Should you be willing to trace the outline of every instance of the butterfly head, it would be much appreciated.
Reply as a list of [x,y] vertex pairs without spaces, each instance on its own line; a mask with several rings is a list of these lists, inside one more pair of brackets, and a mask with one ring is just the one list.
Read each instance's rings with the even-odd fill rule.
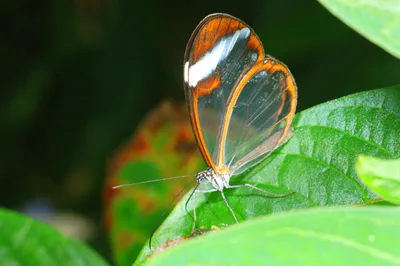
[[205,170],[200,172],[196,175],[196,181],[200,184],[210,184],[216,189],[220,191],[222,191],[224,187],[230,186],[229,185],[229,179],[230,175],[228,174],[218,174],[210,167]]
[[200,184],[205,184],[212,183],[215,178],[216,178],[216,174],[212,168],[210,167],[205,170],[198,173],[197,173],[196,177],[196,181]]

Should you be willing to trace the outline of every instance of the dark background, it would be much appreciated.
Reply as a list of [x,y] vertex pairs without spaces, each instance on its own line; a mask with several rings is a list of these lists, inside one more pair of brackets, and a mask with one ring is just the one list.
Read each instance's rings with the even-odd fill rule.
[[107,258],[111,257],[102,220],[103,205],[101,196],[107,161],[118,146],[129,138],[144,115],[164,98],[184,100],[182,70],[184,49],[191,33],[203,17],[214,12],[228,13],[242,19],[254,28],[263,42],[265,51],[287,64],[295,77],[299,90],[299,110],[352,93],[400,83],[399,61],[362,37],[337,19],[315,1],[261,1],[257,0],[237,1],[156,1],[110,0],[36,1],[3,1],[0,5],[0,54],[1,62],[0,91],[1,110],[0,167],[0,205],[34,214],[41,211],[54,213],[65,212],[76,214],[91,221],[94,231],[88,242]]

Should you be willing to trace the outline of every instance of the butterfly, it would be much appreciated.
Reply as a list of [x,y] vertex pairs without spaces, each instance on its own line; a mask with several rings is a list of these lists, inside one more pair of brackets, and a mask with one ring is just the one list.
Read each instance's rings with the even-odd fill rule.
[[230,185],[230,179],[244,172],[265,158],[275,149],[284,143],[291,137],[293,132],[291,123],[295,113],[297,102],[297,87],[294,79],[286,65],[271,56],[264,53],[263,45],[254,31],[244,22],[228,14],[216,13],[205,17],[196,28],[189,39],[184,56],[184,87],[187,106],[194,135],[201,153],[208,167],[196,175],[197,186],[205,184],[212,184],[212,189],[196,192],[206,192],[219,191],[236,222],[239,221],[224,195],[224,189],[243,187],[250,187],[259,191],[268,192],[250,184]]
[[[273,197],[284,196],[292,194],[272,194],[251,184],[242,184],[230,185],[230,179],[244,172],[268,156],[271,152],[284,143],[292,136],[293,131],[291,123],[295,113],[297,102],[297,87],[293,77],[286,65],[271,56],[264,53],[263,45],[254,31],[244,22],[228,14],[216,13],[205,17],[196,28],[189,39],[184,56],[184,87],[187,106],[194,135],[201,153],[209,168],[196,174],[197,184],[189,198],[196,192],[208,192],[219,191],[225,203],[237,223],[237,217],[226,199],[223,189],[249,187],[268,194]],[[114,186],[114,188],[154,182],[192,176],[185,175]],[[213,188],[206,190],[199,190],[198,186],[211,184]]]

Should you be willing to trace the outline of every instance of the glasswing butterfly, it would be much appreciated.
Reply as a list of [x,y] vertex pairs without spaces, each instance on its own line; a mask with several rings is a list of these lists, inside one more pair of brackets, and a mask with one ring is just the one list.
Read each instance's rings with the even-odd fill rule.
[[[254,31],[244,22],[228,14],[216,13],[208,16],[201,21],[192,34],[187,45],[184,57],[184,88],[190,119],[195,137],[202,155],[209,168],[196,174],[197,184],[193,192],[206,192],[219,191],[236,222],[238,221],[223,192],[224,188],[250,187],[268,194],[273,197],[278,197],[293,194],[272,194],[251,184],[230,185],[230,178],[242,173],[268,156],[271,152],[290,138],[292,134],[291,122],[295,113],[297,101],[297,88],[293,77],[286,65],[271,56],[264,53],[263,45]],[[119,187],[184,177],[193,175],[186,175],[115,186]],[[203,184],[211,184],[214,188],[207,190],[200,190],[196,189]]]
[[207,191],[220,191],[223,199],[237,222],[236,216],[229,204],[223,192],[223,188],[235,188],[245,186],[269,193],[257,187],[249,184],[230,185],[229,181],[231,177],[242,173],[268,156],[271,152],[290,138],[292,134],[291,122],[295,113],[297,101],[297,89],[294,79],[289,70],[283,63],[265,53],[260,39],[246,23],[230,15],[218,13],[210,15],[203,19],[194,31],[188,43],[184,57],[184,86],[187,105],[194,134],[202,155],[208,166],[206,170],[199,172],[196,177],[198,184],[212,184],[213,189]]

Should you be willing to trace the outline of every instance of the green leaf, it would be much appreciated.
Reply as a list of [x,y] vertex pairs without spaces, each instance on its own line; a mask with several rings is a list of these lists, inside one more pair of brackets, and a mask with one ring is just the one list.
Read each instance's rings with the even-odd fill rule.
[[51,227],[45,224],[11,211],[0,208],[0,259],[1,265],[22,265],[27,266],[31,265],[35,266],[40,265],[71,265],[75,266],[82,265],[108,265],[108,263],[92,250],[82,243],[64,236]]
[[351,0],[319,0],[329,11],[348,25],[368,39],[388,52],[396,57],[400,58],[400,14],[399,1],[395,0],[387,0],[383,1],[379,0]]
[[359,157],[356,163],[356,167],[357,173],[361,180],[373,191],[386,200],[396,204],[400,204],[400,159],[392,160],[382,160],[377,158],[366,156],[359,156]]
[[[232,176],[231,184],[248,183],[276,193],[284,193],[297,192],[290,196],[278,198],[270,198],[251,188],[229,189],[224,190],[226,197],[240,221],[247,220],[255,217],[290,210],[318,206],[364,204],[377,198],[375,194],[369,191],[356,175],[354,168],[355,161],[359,154],[366,154],[383,158],[396,158],[400,156],[400,85],[391,88],[381,89],[355,94],[319,105],[297,114],[293,122],[294,130],[294,135],[287,143],[278,149],[262,162],[253,168],[239,176]],[[212,226],[224,227],[234,223],[232,216],[222,200],[220,193],[197,193],[195,204],[191,200],[188,204],[189,216],[184,208],[188,195],[182,200],[158,230],[152,240],[153,251],[145,246],[138,258],[137,264],[143,263],[156,248],[164,244],[191,235],[193,223],[193,211],[191,206],[196,205],[197,222],[195,227],[203,226],[208,229]]]
[[235,226],[228,229],[191,240],[170,249],[149,260],[147,265],[267,265],[323,265],[327,263],[331,265],[400,265],[400,251],[398,244],[400,233],[400,212],[398,208],[382,207],[366,207],[364,208],[334,208],[316,209],[278,214]]

